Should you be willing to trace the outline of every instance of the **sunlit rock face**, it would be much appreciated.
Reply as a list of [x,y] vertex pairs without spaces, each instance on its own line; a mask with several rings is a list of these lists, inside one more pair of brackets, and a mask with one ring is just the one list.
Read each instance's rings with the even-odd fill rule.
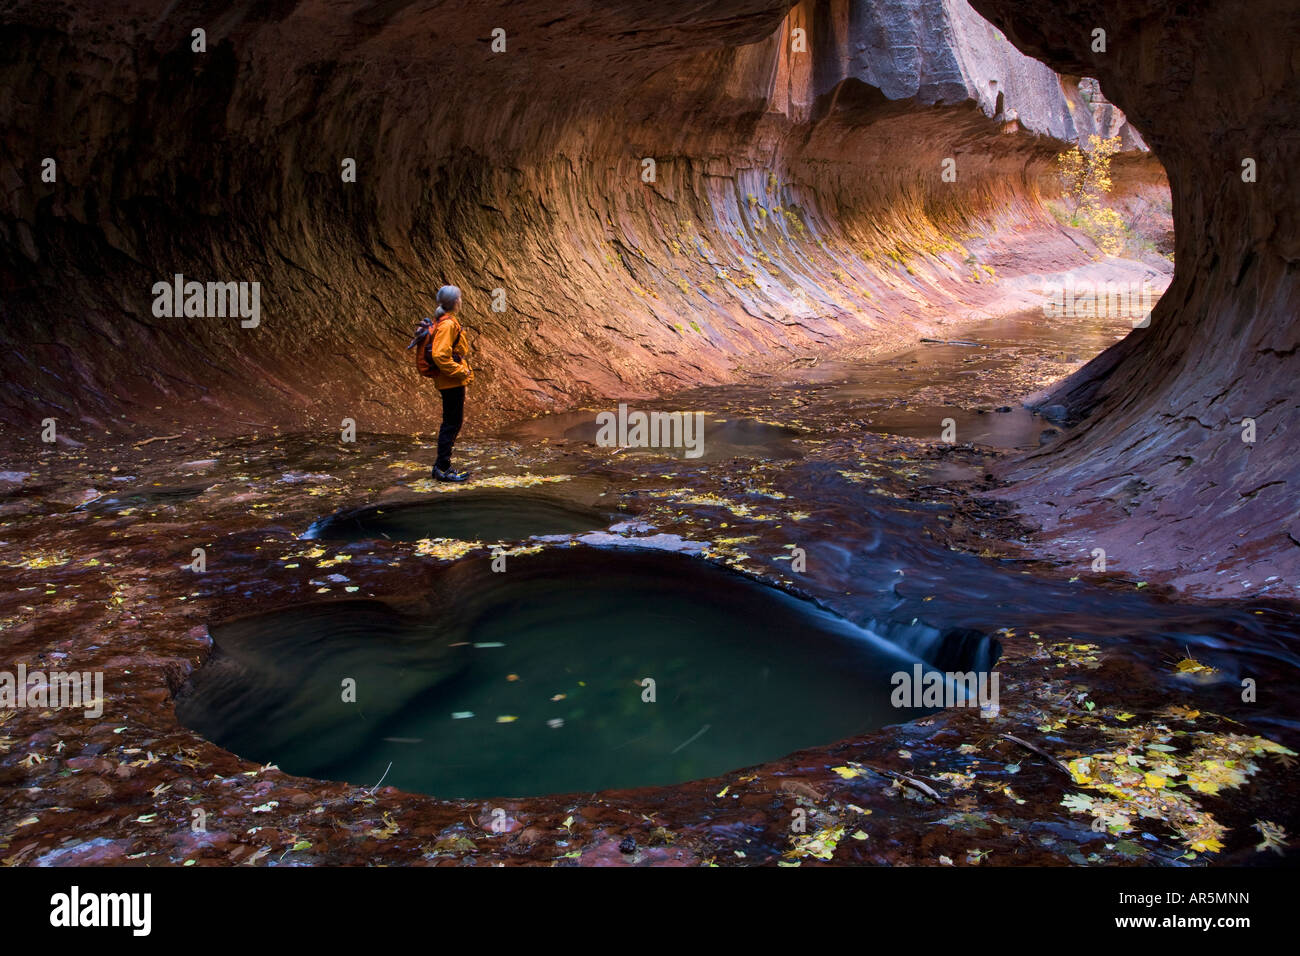
[[[1081,100],[1077,78],[1062,79],[1016,50],[961,0],[787,3],[782,0],[538,3],[190,3],[97,1],[10,3],[0,30],[4,149],[0,151],[0,359],[7,418],[27,422],[58,415],[70,435],[179,419],[244,430],[252,423],[338,428],[343,416],[365,429],[430,429],[438,405],[403,353],[413,320],[432,311],[432,292],[446,281],[462,286],[479,369],[471,427],[592,397],[633,396],[737,377],[740,367],[783,362],[827,345],[910,331],[920,312],[997,295],[970,280],[971,257],[1006,273],[1060,268],[1082,256],[1037,201],[1059,144],[1095,131],[1119,133],[1134,150],[1142,140],[1120,117]],[[179,274],[191,281],[259,283],[257,327],[230,317],[157,317],[153,285]],[[56,160],[57,180],[43,182],[44,158]],[[205,30],[206,52],[194,52],[194,30]]]
[[[1300,137],[1295,130],[1300,107],[1300,8],[1284,0],[1263,0],[1250,6],[1210,0],[1170,4],[1153,0],[1078,0],[1060,5],[1028,0],[974,0],[974,6],[1001,26],[1020,48],[1062,71],[1098,77],[1108,96],[1138,125],[1168,172],[1177,237],[1175,278],[1145,330],[1139,329],[1070,378],[1046,401],[1062,403],[1087,425],[1016,468],[1019,500],[1077,555],[1104,546],[1115,565],[1136,571],[1177,566],[1182,584],[1223,594],[1263,588],[1292,594],[1300,577],[1300,465],[1294,446],[1300,415]],[[1106,52],[1094,51],[1094,29],[1106,33]]]

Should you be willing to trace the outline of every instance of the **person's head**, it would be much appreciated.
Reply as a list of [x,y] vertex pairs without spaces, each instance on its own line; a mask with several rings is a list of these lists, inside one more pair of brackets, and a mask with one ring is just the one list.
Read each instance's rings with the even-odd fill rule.
[[455,286],[448,285],[440,288],[437,293],[438,308],[437,312],[439,316],[454,312],[458,309],[461,299],[461,291]]

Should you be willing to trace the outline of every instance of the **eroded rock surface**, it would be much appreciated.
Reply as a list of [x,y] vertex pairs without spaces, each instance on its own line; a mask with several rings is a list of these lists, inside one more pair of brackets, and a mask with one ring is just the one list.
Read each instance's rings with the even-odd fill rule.
[[[1061,70],[1098,77],[1110,98],[1139,126],[1168,171],[1177,237],[1175,277],[1146,329],[1139,329],[1055,389],[1045,402],[1062,404],[1087,426],[1008,472],[1021,480],[1013,498],[1046,527],[1055,546],[1082,559],[1101,546],[1114,563],[1140,574],[1144,569],[1176,567],[1184,587],[1230,595],[1269,586],[1294,592],[1300,577],[1300,497],[1294,441],[1300,410],[1296,381],[1300,373],[1300,187],[1297,170],[1300,146],[1294,123],[1300,103],[1300,10],[1292,3],[1269,0],[1249,7],[1210,0],[1176,4],[1091,0],[1056,6],[1013,0],[975,0],[974,6],[999,24],[1019,47]],[[1093,30],[1106,32],[1106,52],[1094,52]]]
[[[1021,54],[964,3],[729,0],[725,3],[603,4],[272,4],[222,11],[153,3],[8,3],[4,21],[5,150],[0,160],[4,399],[8,418],[33,423],[55,415],[68,435],[181,419],[237,430],[269,422],[409,430],[436,415],[436,401],[410,371],[403,351],[412,325],[444,281],[462,285],[479,358],[477,424],[595,396],[643,394],[736,377],[741,366],[783,361],[838,342],[912,340],[925,319],[997,298],[983,265],[1003,277],[1089,257],[1039,207],[1039,182],[1060,144],[1099,128],[1077,85]],[[260,282],[261,324],[251,329],[230,318],[155,318],[152,286],[179,273],[191,280]],[[43,158],[56,159],[57,182],[41,181]],[[192,52],[192,30],[206,29],[206,53]],[[941,180],[943,160],[955,159],[956,182]],[[495,28],[505,30],[506,52],[491,51]],[[356,182],[343,182],[344,160],[356,160]],[[1141,146],[1121,119],[1104,121]]]

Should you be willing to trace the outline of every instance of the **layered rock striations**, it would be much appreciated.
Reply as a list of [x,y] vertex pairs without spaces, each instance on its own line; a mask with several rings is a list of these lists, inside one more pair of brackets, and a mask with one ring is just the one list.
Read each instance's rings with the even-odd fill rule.
[[[1142,140],[1121,118],[1096,116],[1077,86],[1021,53],[962,1],[736,0],[656,3],[282,3],[39,2],[0,6],[3,144],[0,154],[0,358],[6,419],[24,427],[55,416],[73,437],[179,419],[239,430],[265,424],[336,428],[344,415],[364,429],[429,430],[438,406],[402,354],[411,327],[445,281],[462,286],[479,361],[477,423],[593,398],[642,394],[736,377],[743,367],[784,362],[828,345],[907,335],[943,307],[993,302],[998,291],[979,265],[1002,274],[1052,267],[1085,256],[1041,208],[1041,183],[1062,143],[1095,131],[1120,132],[1136,150]],[[258,282],[258,320],[155,315],[155,282]]]
[[1168,173],[1176,234],[1176,269],[1172,284],[1156,308],[1149,328],[1136,330],[1044,399],[1065,405],[1081,426],[1008,472],[1020,481],[1012,497],[1043,525],[1057,547],[1080,558],[1101,546],[1113,564],[1142,577],[1150,570],[1171,571],[1174,582],[1206,593],[1233,594],[1248,590],[1293,596],[1300,585],[1300,466],[1295,444],[1300,421],[1300,132],[1300,6],[1284,0],[1239,3],[1199,0],[1171,4],[1146,0],[1081,0],[1056,6],[1023,0],[974,0],[975,7],[1004,29],[1018,47],[1061,71],[1097,77],[1113,101],[1138,125]]

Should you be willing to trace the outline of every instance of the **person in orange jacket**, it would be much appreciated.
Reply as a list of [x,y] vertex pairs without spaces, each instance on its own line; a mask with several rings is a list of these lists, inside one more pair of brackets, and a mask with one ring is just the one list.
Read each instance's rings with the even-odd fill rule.
[[442,419],[438,434],[436,461],[431,476],[439,481],[462,482],[468,479],[468,473],[452,471],[451,458],[454,444],[463,423],[466,387],[473,379],[473,372],[466,358],[468,347],[461,324],[457,315],[462,301],[461,291],[456,287],[448,285],[439,289],[437,295],[438,307],[434,316],[434,328],[431,354],[436,371],[434,383],[439,392],[442,404]]

